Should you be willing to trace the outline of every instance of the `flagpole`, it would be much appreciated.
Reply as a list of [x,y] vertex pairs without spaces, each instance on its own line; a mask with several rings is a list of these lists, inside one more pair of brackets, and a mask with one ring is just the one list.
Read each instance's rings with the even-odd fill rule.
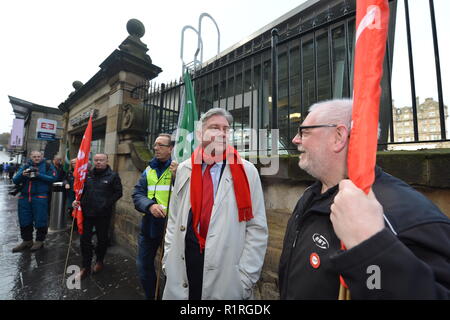
[[[162,262],[164,250],[165,240],[165,236],[168,220],[168,215],[167,215],[163,231],[163,235],[160,246],[160,253],[158,267],[158,271],[157,275],[155,293],[154,300],[158,300],[159,286],[160,279],[162,268]],[[174,176],[172,173],[171,178],[170,186],[169,190],[168,201],[167,214],[168,212],[169,206],[172,192],[172,188],[174,181]]]
[[70,251],[72,243],[72,239],[74,227],[75,218],[73,218],[72,223],[71,229],[70,236],[69,244],[66,257],[64,270],[63,274],[62,285],[64,287],[65,276],[67,268],[68,261],[70,253]]

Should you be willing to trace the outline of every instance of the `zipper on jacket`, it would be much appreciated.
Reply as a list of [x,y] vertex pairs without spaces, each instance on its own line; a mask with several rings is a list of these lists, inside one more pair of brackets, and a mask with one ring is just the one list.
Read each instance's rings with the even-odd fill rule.
[[31,194],[32,182],[30,179],[29,184],[28,192],[29,198],[29,202],[31,202]]
[[[296,246],[297,240],[300,233],[300,229],[298,227],[299,225],[297,220],[296,222],[296,229],[295,238],[291,248],[287,262],[285,281],[286,283],[284,292],[285,296],[287,295],[289,284],[289,274],[291,263],[292,255],[294,250]],[[302,217],[297,217],[298,219],[302,219]]]
[[[296,247],[296,243],[298,238],[298,236],[300,232],[299,230],[296,230],[296,234],[293,244],[292,248],[295,248]],[[292,250],[291,253],[292,255]]]
[[[286,283],[284,292],[286,296],[287,295],[289,283],[289,274],[292,256],[294,250],[296,246],[299,235],[302,228],[302,224],[310,214],[308,214],[308,210],[311,206],[314,197],[311,194],[310,197],[304,202],[303,207],[304,211],[303,211],[301,216],[297,215],[296,218],[295,224],[296,224],[295,228],[296,228],[295,238],[290,251],[289,256],[287,263],[286,274]],[[304,209],[307,208],[306,210]]]

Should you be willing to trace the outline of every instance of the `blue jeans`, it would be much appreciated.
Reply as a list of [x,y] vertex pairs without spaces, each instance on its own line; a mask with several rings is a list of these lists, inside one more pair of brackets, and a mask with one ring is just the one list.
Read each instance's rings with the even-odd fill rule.
[[146,299],[153,300],[155,296],[156,278],[157,278],[155,270],[155,258],[158,248],[161,243],[162,239],[162,234],[157,238],[151,238],[146,235],[141,231],[139,235],[138,242],[138,248],[137,267],[140,280],[143,288],[145,292]]

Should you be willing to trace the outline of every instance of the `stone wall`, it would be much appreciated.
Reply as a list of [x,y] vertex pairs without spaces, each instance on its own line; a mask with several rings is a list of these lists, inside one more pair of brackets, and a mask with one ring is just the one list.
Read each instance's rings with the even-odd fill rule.
[[116,207],[113,226],[114,226],[113,241],[128,249],[135,257],[137,254],[137,242],[139,231],[139,224],[141,219],[141,215],[138,211],[134,209],[134,205],[131,196],[135,185],[139,179],[140,173],[133,164],[130,157],[123,156],[119,156],[117,163],[118,166],[123,188],[123,197],[117,202]]

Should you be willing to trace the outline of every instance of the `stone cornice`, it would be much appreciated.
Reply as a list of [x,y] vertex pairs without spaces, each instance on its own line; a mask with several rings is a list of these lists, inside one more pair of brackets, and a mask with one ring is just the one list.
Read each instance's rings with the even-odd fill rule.
[[100,70],[85,84],[81,88],[77,90],[64,102],[57,107],[64,112],[69,111],[74,103],[86,95],[89,91],[97,86],[100,82],[113,76],[121,71],[125,71],[134,73],[148,80],[155,78],[163,70],[147,60],[144,60],[134,55],[117,49],[110,54],[100,65],[101,70]]

